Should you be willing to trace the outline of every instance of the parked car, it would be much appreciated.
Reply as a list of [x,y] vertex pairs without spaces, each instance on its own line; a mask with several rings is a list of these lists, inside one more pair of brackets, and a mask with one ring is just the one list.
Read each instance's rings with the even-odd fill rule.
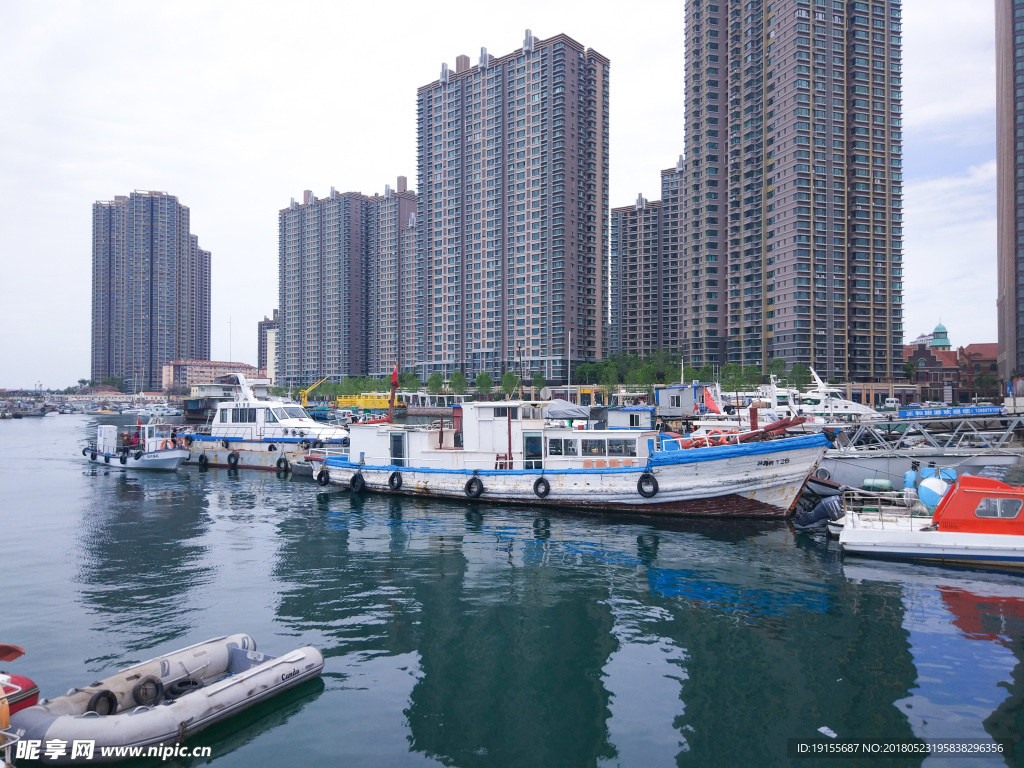
[[900,406],[900,402],[898,398],[886,398],[883,405],[883,409],[898,409]]
[[942,403],[935,401],[927,401],[923,404],[925,408],[937,408],[944,407]]
[[910,402],[907,407],[910,409],[919,409],[925,407],[923,403],[917,402]]

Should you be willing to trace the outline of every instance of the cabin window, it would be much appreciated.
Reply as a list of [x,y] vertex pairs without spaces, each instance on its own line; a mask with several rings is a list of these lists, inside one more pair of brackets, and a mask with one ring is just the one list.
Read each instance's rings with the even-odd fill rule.
[[641,421],[640,414],[636,413],[630,413],[629,416],[629,427],[638,427],[641,425]]
[[288,418],[294,418],[298,419],[307,418],[309,417],[301,407],[294,406],[290,406],[284,409]]
[[582,439],[582,452],[584,456],[606,456],[606,441],[603,439]]
[[283,420],[288,418],[285,412],[281,409],[272,409],[270,412],[272,413],[276,420]]
[[228,423],[228,409],[222,409],[220,412],[220,423]]
[[608,456],[625,456],[634,457],[637,455],[636,448],[636,439],[608,439]]
[[494,414],[496,418],[508,418],[510,411],[512,420],[518,420],[518,407],[507,408],[507,407],[494,408]]
[[572,439],[554,438],[550,438],[548,443],[549,447],[548,456],[578,456],[577,444],[576,440]]
[[976,516],[982,518],[992,518],[1011,519],[1016,517],[1024,504],[1024,500],[1018,499],[996,498],[983,498],[979,503],[976,509]]
[[669,401],[670,407],[681,407],[680,400],[681,400],[680,396],[670,396]]
[[265,423],[277,423],[278,420],[272,409],[265,409]]

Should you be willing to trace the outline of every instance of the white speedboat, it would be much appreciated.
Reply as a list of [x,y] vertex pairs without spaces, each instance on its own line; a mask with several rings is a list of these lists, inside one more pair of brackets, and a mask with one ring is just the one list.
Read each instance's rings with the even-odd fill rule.
[[636,514],[783,517],[790,512],[801,489],[823,454],[829,439],[822,434],[755,442],[771,434],[764,431],[737,433],[716,446],[699,447],[680,436],[667,437],[649,429],[607,429],[571,428],[562,420],[545,420],[546,402],[503,401],[463,403],[454,407],[452,421],[425,425],[352,425],[348,456],[325,458],[317,469],[318,483],[333,482],[352,489],[454,498],[462,498],[623,511]]
[[[51,744],[56,741],[66,747],[79,740],[94,741],[94,756],[99,758],[101,748],[144,747],[178,743],[220,721],[320,675],[325,661],[318,650],[308,645],[276,658],[256,651],[255,642],[245,633],[215,638],[122,670],[117,674],[16,712],[11,719],[11,729],[18,738]],[[51,760],[58,763],[75,762],[69,748]],[[107,760],[124,758],[106,756]]]
[[115,425],[98,425],[96,442],[82,449],[82,453],[91,463],[104,465],[112,468],[174,471],[190,457],[190,451],[184,439],[179,437],[175,431],[178,427],[165,424],[148,424],[134,427],[127,427],[125,433],[119,437]]
[[233,398],[216,403],[212,421],[207,427],[195,430],[188,438],[193,455],[189,463],[196,463],[202,468],[218,466],[286,471],[311,448],[329,447],[337,451],[348,449],[349,433],[345,427],[314,421],[300,404],[277,399],[256,397],[254,388],[269,386],[269,380],[251,380],[239,373],[217,379],[233,386]]

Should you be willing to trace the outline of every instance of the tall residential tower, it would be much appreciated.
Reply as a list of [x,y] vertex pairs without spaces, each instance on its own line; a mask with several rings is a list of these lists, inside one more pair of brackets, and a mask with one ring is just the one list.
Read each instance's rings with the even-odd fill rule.
[[164,192],[136,191],[127,196],[116,196],[113,201],[97,201],[93,206],[92,355],[91,378],[98,382],[106,378],[122,378],[128,391],[159,389],[162,385],[162,364],[179,359],[208,359],[210,350],[210,253],[198,247],[198,238],[190,233],[190,210],[175,197]]
[[563,34],[539,41],[527,30],[523,48],[496,59],[483,50],[475,67],[465,55],[457,57],[454,71],[443,65],[439,79],[418,89],[419,236],[425,288],[425,341],[419,373],[463,371],[470,378],[485,370],[495,375],[521,364],[525,374],[541,370],[549,380],[565,380],[567,363],[598,360],[602,356],[607,279],[609,61]]
[[686,7],[686,101],[682,268],[688,273],[682,340],[686,362],[693,365],[736,363],[765,366],[772,357],[812,366],[825,378],[876,380],[892,377],[901,364],[902,324],[901,10],[899,0],[852,1],[840,0],[688,0]]
[[997,258],[998,366],[1000,380],[1007,381],[1024,373],[1024,33],[1017,30],[1024,29],[1024,0],[996,0],[997,142],[997,207],[998,215]]

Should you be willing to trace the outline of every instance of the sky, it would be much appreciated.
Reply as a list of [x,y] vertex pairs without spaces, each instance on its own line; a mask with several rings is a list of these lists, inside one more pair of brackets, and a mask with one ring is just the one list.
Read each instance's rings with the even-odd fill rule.
[[[0,0],[0,180],[0,387],[64,388],[90,375],[91,204],[144,189],[170,192],[191,209],[192,232],[212,255],[211,358],[256,363],[257,323],[277,305],[277,212],[306,189],[324,197],[332,187],[374,194],[404,174],[416,188],[416,91],[464,52],[476,63],[482,46],[498,57],[521,47],[526,28],[542,39],[563,32],[610,58],[610,203],[614,207],[659,194],[659,170],[672,166],[683,149],[683,2],[650,0],[634,7],[610,2],[523,1],[462,6],[395,0],[386,4],[345,2],[76,2]],[[909,340],[943,320],[954,345],[996,341],[995,110],[994,13],[992,0],[904,0],[905,334]]]

